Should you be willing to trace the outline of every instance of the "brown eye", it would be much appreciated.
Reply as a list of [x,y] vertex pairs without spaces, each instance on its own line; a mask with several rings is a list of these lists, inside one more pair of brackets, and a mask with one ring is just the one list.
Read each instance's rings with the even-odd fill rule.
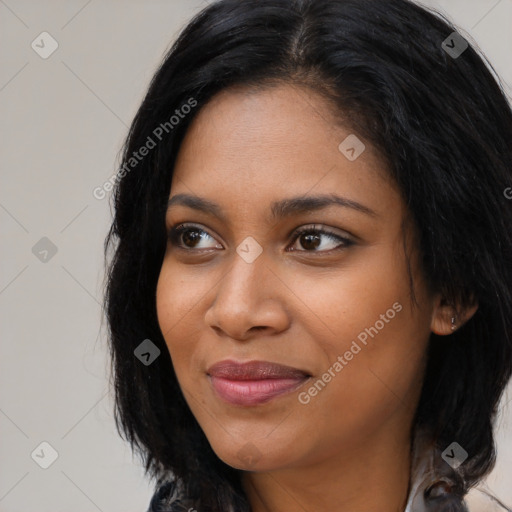
[[[204,230],[198,227],[199,226],[181,224],[170,229],[169,234],[169,239],[173,245],[186,249],[202,249],[223,248],[220,244],[216,243],[214,238]],[[208,246],[209,240],[213,241],[213,247],[211,243],[209,248]],[[200,243],[204,246],[199,247]]]
[[308,250],[313,250],[318,248],[321,244],[321,236],[317,233],[304,233],[299,236],[300,243],[302,247]]
[[292,251],[313,252],[327,252],[331,250],[337,250],[345,248],[353,244],[353,241],[348,238],[324,229],[313,227],[302,229],[294,233],[294,242],[302,247],[302,249],[293,248]]
[[181,233],[181,239],[186,246],[191,247],[195,247],[196,244],[200,241],[202,236],[197,230],[189,229],[184,229]]

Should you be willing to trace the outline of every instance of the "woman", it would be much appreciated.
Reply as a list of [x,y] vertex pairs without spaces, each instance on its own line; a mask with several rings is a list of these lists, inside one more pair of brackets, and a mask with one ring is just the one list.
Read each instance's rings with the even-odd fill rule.
[[[489,473],[495,462],[493,427],[499,400],[512,372],[512,203],[507,192],[512,184],[512,113],[502,90],[479,55],[447,21],[406,0],[222,0],[209,6],[186,27],[156,74],[129,132],[115,190],[115,218],[105,248],[116,246],[109,269],[106,302],[116,394],[116,423],[158,483],[149,511],[404,511],[408,512],[468,510],[469,491]],[[496,499],[479,494],[486,510],[506,510]]]

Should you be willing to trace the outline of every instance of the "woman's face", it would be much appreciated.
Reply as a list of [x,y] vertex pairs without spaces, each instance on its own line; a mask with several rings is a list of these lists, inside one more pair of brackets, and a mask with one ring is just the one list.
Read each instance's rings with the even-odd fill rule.
[[[307,89],[284,84],[263,90],[232,89],[221,92],[201,110],[187,132],[176,162],[170,193],[171,204],[166,215],[167,230],[186,223],[186,230],[170,236],[157,287],[157,308],[160,327],[168,347],[179,383],[189,406],[217,455],[232,467],[260,471],[297,467],[339,457],[388,435],[398,437],[408,434],[419,395],[424,369],[425,354],[435,308],[434,298],[428,294],[414,255],[410,254],[417,306],[412,306],[402,223],[407,216],[402,199],[387,175],[383,161],[366,140],[364,149],[349,129],[335,124],[333,105]],[[414,237],[407,234],[407,247],[412,248]]]

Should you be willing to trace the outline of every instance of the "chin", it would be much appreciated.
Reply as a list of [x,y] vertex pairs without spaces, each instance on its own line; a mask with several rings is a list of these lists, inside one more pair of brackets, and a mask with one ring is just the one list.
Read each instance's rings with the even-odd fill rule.
[[283,465],[283,457],[274,450],[268,447],[265,449],[258,448],[253,442],[249,441],[245,443],[241,443],[237,449],[233,451],[234,443],[225,449],[219,450],[214,449],[217,456],[226,464],[238,470],[263,472],[277,469]]

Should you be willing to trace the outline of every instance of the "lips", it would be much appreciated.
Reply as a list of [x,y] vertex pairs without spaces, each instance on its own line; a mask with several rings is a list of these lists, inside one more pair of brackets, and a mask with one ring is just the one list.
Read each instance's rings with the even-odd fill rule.
[[264,361],[253,361],[241,363],[231,360],[226,360],[215,364],[208,369],[207,373],[214,390],[220,398],[227,402],[235,405],[252,406],[263,403],[290,392],[301,386],[310,376],[307,372],[292,367]]

